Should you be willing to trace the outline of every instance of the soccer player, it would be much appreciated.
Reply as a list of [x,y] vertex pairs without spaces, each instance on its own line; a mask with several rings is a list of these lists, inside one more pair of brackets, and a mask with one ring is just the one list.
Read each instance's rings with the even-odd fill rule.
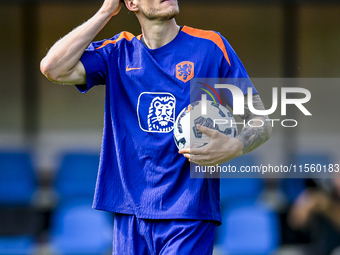
[[[269,138],[271,131],[265,116],[256,116],[251,113],[245,100],[245,121],[260,119],[265,123],[262,127],[246,126],[237,137],[231,138],[211,129],[199,126],[200,131],[210,136],[210,142],[202,148],[178,151],[174,142],[172,133],[175,116],[190,103],[190,80],[195,77],[247,78],[248,76],[241,62],[225,38],[216,32],[199,30],[186,26],[178,26],[174,18],[179,12],[177,0],[125,0],[125,5],[129,11],[134,12],[142,28],[142,34],[136,37],[129,32],[122,32],[110,39],[91,43],[94,38],[110,19],[120,11],[122,4],[119,0],[105,0],[98,12],[90,19],[55,43],[41,63],[41,71],[50,80],[57,83],[74,84],[83,93],[97,85],[106,84],[105,116],[101,156],[93,208],[115,212],[113,254],[212,254],[215,229],[221,222],[219,198],[219,179],[198,179],[190,178],[189,161],[203,165],[213,165],[222,163],[255,149]],[[253,96],[254,108],[263,109],[260,97],[256,92]],[[240,84],[240,88],[246,95],[248,85]]]

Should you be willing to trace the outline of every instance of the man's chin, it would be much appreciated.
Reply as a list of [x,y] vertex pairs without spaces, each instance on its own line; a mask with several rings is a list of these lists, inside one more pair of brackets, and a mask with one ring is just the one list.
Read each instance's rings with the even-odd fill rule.
[[164,18],[163,20],[170,20],[176,17],[178,13],[174,13],[176,14],[172,14],[165,17]]
[[152,20],[165,21],[170,20],[177,16],[179,13],[179,9],[174,9],[170,11],[169,12],[156,15],[149,15],[146,17],[150,20]]
[[158,19],[160,20],[164,20],[164,21],[173,19],[174,18],[179,14],[179,11],[175,11],[177,12],[173,12],[163,16]]

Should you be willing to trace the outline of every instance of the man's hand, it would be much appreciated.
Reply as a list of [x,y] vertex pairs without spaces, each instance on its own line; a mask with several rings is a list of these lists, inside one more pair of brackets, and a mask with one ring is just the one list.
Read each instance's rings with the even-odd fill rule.
[[229,137],[216,130],[212,129],[199,125],[197,125],[198,130],[210,137],[210,140],[208,144],[202,147],[198,148],[183,149],[178,152],[184,155],[190,162],[205,166],[221,164],[241,155],[242,155],[243,146],[239,139]]
[[[248,105],[247,95],[245,98],[244,104],[245,110],[245,115],[239,116],[246,121],[246,124],[239,135],[235,138],[231,138],[225,135],[216,130],[201,126],[197,126],[199,130],[210,137],[209,143],[200,148],[193,148],[180,150],[179,153],[184,155],[191,162],[206,166],[220,164],[227,162],[234,158],[250,152],[258,147],[268,140],[271,135],[272,128],[267,116],[257,116],[250,112]],[[254,94],[253,97],[253,105],[255,109],[264,110],[263,104],[258,94]],[[254,120],[262,120],[263,125],[258,127],[254,125],[252,125]]]
[[117,15],[119,12],[123,4],[121,0],[105,0],[100,10],[101,11],[107,12],[109,13],[111,17]]

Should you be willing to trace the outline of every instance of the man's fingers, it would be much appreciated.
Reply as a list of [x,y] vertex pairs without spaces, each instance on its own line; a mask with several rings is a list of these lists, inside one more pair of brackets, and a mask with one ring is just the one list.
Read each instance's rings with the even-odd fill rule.
[[186,149],[185,151],[189,153],[183,153],[183,156],[188,159],[190,163],[195,163],[202,166],[208,166],[213,165],[211,161],[211,157],[208,155],[200,154],[196,154],[196,155],[191,152],[190,154],[190,150]]
[[117,15],[121,9],[122,5],[123,5],[123,1],[119,0],[105,0],[103,4],[102,9],[106,11],[111,14],[111,17]]
[[190,154],[190,156],[189,154],[190,160],[197,162],[209,161],[210,159],[211,158],[207,155],[194,155]]
[[188,149],[181,149],[179,150],[179,154],[190,154],[190,148],[186,148]]
[[210,137],[214,135],[213,134],[217,131],[215,130],[210,128],[197,124],[196,126],[198,130],[207,135]]
[[[202,154],[206,154],[204,153],[206,146],[204,146],[205,148],[202,147],[198,148],[191,148],[183,149],[179,150],[179,153],[182,154],[196,154],[194,155]],[[218,131],[198,124],[196,126],[198,130],[207,135],[210,137],[214,136]]]
[[204,153],[205,149],[206,148],[200,147],[202,148],[193,148],[183,149],[179,150],[179,153],[185,155],[189,154],[196,155],[202,155],[206,153]]
[[195,163],[199,165],[205,166],[205,165],[209,166],[210,165],[214,165],[211,162],[211,160],[207,158],[199,156],[200,157],[195,157],[195,156],[189,159],[190,163]]

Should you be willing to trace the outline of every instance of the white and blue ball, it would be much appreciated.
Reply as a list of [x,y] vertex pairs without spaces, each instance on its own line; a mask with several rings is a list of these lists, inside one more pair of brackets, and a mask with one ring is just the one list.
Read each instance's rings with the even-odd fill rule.
[[[207,135],[199,131],[196,126],[198,124],[205,126],[209,128],[215,129],[228,136],[233,137],[237,136],[237,127],[236,122],[233,116],[227,108],[219,104],[212,101],[207,100],[205,101],[197,101],[191,104],[187,107],[182,110],[178,116],[175,123],[174,128],[174,137],[176,145],[179,149],[192,148],[196,148],[201,147],[208,143],[210,139]],[[206,102],[206,114],[202,115],[202,102]]]

